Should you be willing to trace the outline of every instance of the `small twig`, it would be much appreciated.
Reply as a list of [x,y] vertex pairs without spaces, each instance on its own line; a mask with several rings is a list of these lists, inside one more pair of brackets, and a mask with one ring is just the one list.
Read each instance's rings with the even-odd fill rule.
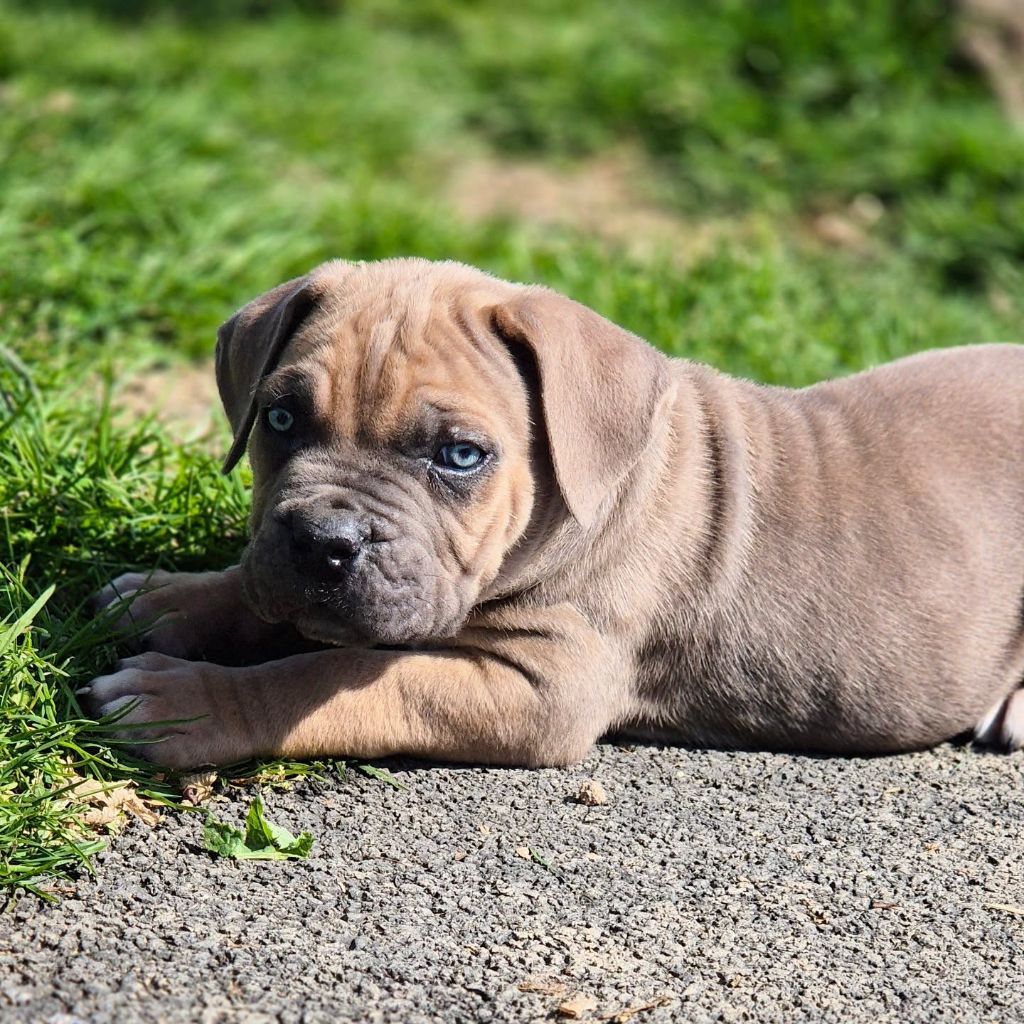
[[1000,911],[1014,915],[1024,916],[1024,906],[1020,905],[1005,904],[999,903],[984,904],[985,909]]
[[673,996],[665,994],[650,1002],[618,1011],[610,1014],[600,1015],[596,1019],[610,1021],[614,1024],[625,1024],[635,1015],[669,1005],[673,1000]]

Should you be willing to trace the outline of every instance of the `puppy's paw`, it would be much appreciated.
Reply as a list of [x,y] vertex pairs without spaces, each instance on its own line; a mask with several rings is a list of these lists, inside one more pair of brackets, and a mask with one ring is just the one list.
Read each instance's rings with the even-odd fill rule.
[[154,652],[177,658],[228,665],[253,665],[317,648],[287,623],[270,624],[259,619],[245,603],[241,572],[237,566],[219,572],[173,573],[160,571],[122,574],[93,597],[91,603],[95,615],[108,608],[117,630],[123,634],[122,647],[131,653]]
[[152,652],[121,660],[111,673],[97,678],[76,692],[96,717],[121,713],[112,736],[134,755],[172,769],[183,769],[200,765],[229,763],[251,757],[250,743],[238,719],[234,669],[198,662],[187,661]]
[[90,597],[87,606],[90,613],[95,615],[118,602],[130,600],[136,593],[166,584],[175,574],[161,570],[154,570],[148,573],[136,572],[125,572],[118,576]]
[[191,660],[217,660],[216,656],[222,652],[230,625],[233,595],[224,581],[228,573],[174,573],[157,570],[147,574],[133,572],[122,574],[93,596],[90,603],[95,615],[109,608],[115,616],[114,625],[123,636],[122,647],[131,652],[154,652]]

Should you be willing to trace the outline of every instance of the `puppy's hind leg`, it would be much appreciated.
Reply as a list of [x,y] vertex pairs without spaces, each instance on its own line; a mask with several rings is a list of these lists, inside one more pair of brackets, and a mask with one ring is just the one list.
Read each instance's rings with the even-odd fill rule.
[[1019,607],[1019,626],[1006,667],[1008,682],[1017,684],[1008,694],[990,708],[974,728],[975,739],[980,744],[1012,751],[1024,748],[1024,596]]
[[974,729],[976,741],[984,745],[1003,748],[1009,751],[1021,749],[1024,745],[1024,686],[1014,691],[991,708]]

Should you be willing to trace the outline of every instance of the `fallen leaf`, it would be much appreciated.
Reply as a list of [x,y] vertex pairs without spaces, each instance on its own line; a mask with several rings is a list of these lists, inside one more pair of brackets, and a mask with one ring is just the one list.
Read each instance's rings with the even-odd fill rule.
[[534,862],[552,871],[552,866],[550,862],[537,851],[532,848],[528,848],[529,858]]
[[899,905],[895,902],[878,899],[872,899],[870,903],[870,909],[893,909]]
[[580,1019],[597,1008],[597,1000],[590,996],[578,993],[558,1005],[557,1012],[560,1016],[570,1019]]
[[68,790],[68,797],[89,807],[82,817],[83,824],[93,828],[106,827],[119,824],[128,813],[151,825],[160,821],[160,815],[153,809],[160,805],[139,796],[133,783],[127,781],[112,783],[83,778]]
[[597,1019],[610,1021],[614,1024],[625,1024],[638,1014],[669,1005],[674,1000],[671,995],[665,994],[650,1002],[623,1009],[613,1014],[601,1015]]
[[525,860],[528,860],[544,868],[557,877],[561,877],[560,871],[544,856],[538,851],[528,846],[519,846],[514,849],[515,855]]
[[581,804],[587,806],[600,806],[608,804],[608,794],[602,785],[595,780],[585,780],[581,785],[576,795],[576,801]]
[[218,773],[212,770],[184,775],[180,779],[179,784],[181,789],[183,801],[192,806],[199,806],[209,800],[213,793],[214,786],[218,778]]
[[286,830],[269,822],[264,816],[262,800],[257,795],[253,800],[247,813],[244,833],[225,823],[217,821],[208,814],[203,833],[206,848],[217,855],[241,859],[273,859],[304,858],[308,855],[314,839],[310,832],[303,832],[297,838]]
[[366,775],[379,780],[397,789],[404,790],[409,790],[408,786],[399,780],[387,770],[379,767],[367,764],[359,764],[355,766]]

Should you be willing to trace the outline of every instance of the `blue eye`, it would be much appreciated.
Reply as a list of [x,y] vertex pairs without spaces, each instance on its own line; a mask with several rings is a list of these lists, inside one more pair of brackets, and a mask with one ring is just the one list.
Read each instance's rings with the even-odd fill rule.
[[267,413],[267,421],[270,427],[277,432],[282,433],[288,432],[294,424],[294,418],[293,414],[283,407],[275,406],[269,409]]
[[477,445],[466,442],[458,442],[442,446],[434,456],[435,463],[445,468],[458,471],[466,471],[475,468],[483,461],[485,453]]

